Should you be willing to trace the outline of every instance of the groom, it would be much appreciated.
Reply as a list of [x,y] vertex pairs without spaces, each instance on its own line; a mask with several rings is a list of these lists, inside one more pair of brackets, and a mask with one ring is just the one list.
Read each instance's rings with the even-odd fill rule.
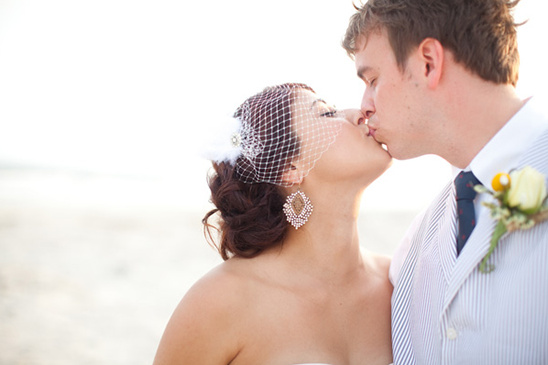
[[[530,166],[544,174],[544,185],[548,174],[548,119],[537,110],[541,100],[519,98],[515,92],[519,63],[516,28],[512,14],[514,2],[499,0],[370,0],[352,17],[342,45],[354,59],[358,75],[366,83],[361,108],[368,119],[371,133],[378,142],[386,144],[391,155],[398,159],[408,159],[427,154],[439,155],[455,167],[455,176],[461,171],[470,172],[461,180],[491,189],[491,181],[496,174]],[[494,270],[488,273],[480,272],[479,266],[488,251],[496,222],[482,202],[492,199],[486,192],[471,197],[470,210],[457,207],[455,184],[451,181],[421,216],[417,217],[394,257],[391,269],[391,279],[395,287],[392,299],[392,323],[394,364],[548,364],[548,222],[544,221],[527,230],[518,230],[503,235],[488,261]]]

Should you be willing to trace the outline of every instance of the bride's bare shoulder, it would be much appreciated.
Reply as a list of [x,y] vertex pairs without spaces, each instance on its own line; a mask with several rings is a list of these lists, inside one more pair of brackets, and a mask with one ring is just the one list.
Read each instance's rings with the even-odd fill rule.
[[188,363],[229,363],[236,355],[241,345],[239,336],[241,319],[245,314],[242,310],[242,302],[246,296],[245,282],[244,277],[232,262],[224,262],[211,270],[194,284],[185,294],[174,311],[167,325],[159,346],[155,364],[161,364],[174,363],[182,359],[194,359]]
[[219,307],[220,302],[228,304],[233,300],[241,298],[242,290],[244,290],[247,282],[245,272],[246,266],[242,259],[230,259],[215,267],[197,281],[188,291],[184,297],[190,300],[196,300],[199,302],[207,302],[213,304],[214,309]]

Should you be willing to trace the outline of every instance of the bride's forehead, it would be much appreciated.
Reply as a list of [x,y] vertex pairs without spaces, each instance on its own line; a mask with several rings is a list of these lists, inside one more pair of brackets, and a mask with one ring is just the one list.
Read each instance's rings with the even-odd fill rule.
[[309,90],[303,89],[301,89],[297,91],[297,102],[308,104],[313,102],[317,99],[317,95],[313,92]]

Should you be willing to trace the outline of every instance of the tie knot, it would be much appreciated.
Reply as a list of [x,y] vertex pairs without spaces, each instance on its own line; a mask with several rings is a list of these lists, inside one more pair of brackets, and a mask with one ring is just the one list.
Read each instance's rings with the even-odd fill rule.
[[461,171],[455,179],[454,181],[457,195],[456,200],[473,200],[477,193],[474,189],[475,185],[481,184],[471,171],[465,172]]

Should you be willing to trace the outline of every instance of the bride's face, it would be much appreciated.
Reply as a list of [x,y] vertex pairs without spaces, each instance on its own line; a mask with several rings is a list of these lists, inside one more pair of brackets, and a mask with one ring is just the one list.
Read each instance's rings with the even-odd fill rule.
[[[338,112],[333,105],[328,104],[311,91],[301,90],[294,105],[305,105],[293,110],[293,125],[301,142],[301,151],[299,159],[303,156],[319,150],[325,151],[317,161],[311,173],[331,179],[365,179],[369,182],[381,175],[391,165],[391,157],[383,148],[369,133],[369,129],[361,112],[357,109],[351,109]],[[326,148],[325,143],[330,143],[329,138],[317,138],[314,133],[328,129],[333,129],[329,131],[330,138],[335,140]]]

